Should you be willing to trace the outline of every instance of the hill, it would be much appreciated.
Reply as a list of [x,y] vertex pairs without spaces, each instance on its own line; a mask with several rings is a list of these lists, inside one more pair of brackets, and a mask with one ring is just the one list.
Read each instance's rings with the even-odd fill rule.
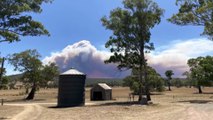
[[[98,83],[105,83],[111,86],[121,86],[123,82],[123,79],[119,78],[86,78],[86,86],[89,87],[90,87]],[[22,74],[19,74],[15,75],[7,76],[10,78],[10,82],[13,82],[11,81],[15,82],[21,78],[22,76]],[[58,77],[55,81],[56,86],[58,82]]]

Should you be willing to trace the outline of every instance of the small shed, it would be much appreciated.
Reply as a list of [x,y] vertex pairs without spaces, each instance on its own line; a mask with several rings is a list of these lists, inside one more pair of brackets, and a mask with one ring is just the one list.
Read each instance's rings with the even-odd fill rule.
[[90,98],[92,101],[95,100],[112,100],[112,88],[107,85],[108,84],[103,83],[99,83],[93,87],[90,92]]
[[59,80],[58,97],[58,107],[66,107],[79,106],[83,106],[85,103],[85,83],[86,75],[84,73],[80,72],[77,70],[73,68],[71,68],[71,69],[61,74],[60,73]]

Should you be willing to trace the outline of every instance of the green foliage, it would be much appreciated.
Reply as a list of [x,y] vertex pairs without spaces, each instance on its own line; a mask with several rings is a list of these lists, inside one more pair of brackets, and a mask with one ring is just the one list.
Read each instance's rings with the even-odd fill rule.
[[30,93],[27,98],[32,99],[33,99],[35,92],[35,91],[39,86],[43,86],[47,85],[47,82],[50,81],[59,74],[57,66],[55,64],[51,63],[47,65],[43,66],[41,61],[39,59],[40,55],[39,54],[36,50],[27,50],[20,53],[15,53],[12,55],[10,55],[9,62],[10,63],[15,67],[14,70],[19,70],[17,71],[23,72],[22,81],[25,85],[26,88],[32,87],[32,89]]
[[[152,67],[148,67],[147,69],[148,75],[147,77],[148,81],[148,85],[150,89],[151,90],[155,91],[159,91],[160,92],[164,90],[164,81],[161,77],[160,74],[157,73]],[[126,76],[128,77],[124,78],[123,82],[123,86],[129,86],[130,88],[134,93],[135,94],[139,94],[140,86],[143,86],[139,80],[138,75],[138,70],[134,69],[132,71],[132,75],[130,76]]]
[[126,68],[135,68],[139,66],[140,65],[140,61],[145,61],[143,54],[144,54],[144,50],[145,48],[147,52],[154,49],[153,43],[150,43],[150,35],[151,37],[150,29],[152,29],[155,25],[160,23],[162,14],[163,14],[163,10],[158,7],[158,5],[150,0],[124,0],[123,5],[124,3],[124,9],[120,8],[117,8],[111,11],[108,19],[105,15],[101,20],[104,26],[108,29],[113,31],[113,35],[109,38],[108,42],[105,44],[106,48],[110,48],[110,51],[115,54],[109,58],[111,59],[105,61],[107,62],[105,63],[117,63],[119,69]]
[[213,39],[213,1],[211,0],[177,0],[177,5],[180,6],[179,11],[177,14],[175,14],[169,19],[168,20],[173,23],[179,25],[183,26],[184,25],[191,25],[200,26],[204,26],[204,30],[202,34],[205,35],[209,36],[210,39]]
[[41,57],[39,53],[34,49],[35,50],[27,50],[20,53],[15,53],[9,56],[9,63],[13,65],[16,68],[14,69],[15,71],[26,72],[37,71],[41,68],[42,64],[40,60],[39,61],[39,57]]
[[4,76],[2,80],[2,84],[5,85],[7,85],[9,81],[9,77],[5,76]]
[[183,80],[179,78],[176,78],[171,80],[171,85],[177,87],[177,88],[182,87],[186,84],[185,83],[184,80]]
[[115,86],[122,86],[123,82],[123,79],[115,78],[87,78],[86,81],[85,85],[86,83],[86,87],[92,87],[97,84],[100,83],[105,83],[110,86],[112,87]]
[[[4,71],[2,72],[4,76],[6,73],[6,69],[4,67],[2,70]],[[0,71],[1,72],[1,68]]]
[[22,79],[22,80],[26,85],[29,84],[29,85],[33,83],[34,84],[39,85],[46,86],[48,81],[50,81],[54,80],[55,77],[59,75],[59,71],[58,68],[55,63],[50,63],[46,65],[43,66],[42,63],[39,58],[40,57],[39,53],[35,50],[27,50],[20,53],[14,53],[14,54],[10,56],[9,61],[15,68],[14,70],[19,70],[17,71],[23,72]]
[[42,79],[41,83],[40,81],[40,86],[47,87],[48,86],[48,82],[50,81],[54,81],[59,74],[59,70],[56,64],[54,63],[50,63],[44,66],[43,67],[41,71]]
[[32,36],[49,35],[49,33],[40,22],[33,20],[33,18],[27,13],[40,13],[42,12],[42,8],[41,7],[42,3],[47,3],[53,1],[51,0],[1,0],[0,3],[1,8],[0,11],[0,42],[10,42],[18,41],[20,40],[20,36]]
[[158,75],[153,75],[153,78],[149,80],[149,84],[150,88],[152,91],[156,91],[161,92],[165,90],[164,83],[164,79],[162,78]]
[[192,79],[196,81],[195,84],[201,86],[209,86],[211,85],[211,81],[213,81],[213,57],[209,56],[205,56],[207,57],[199,57],[194,59],[194,58],[188,60],[188,64],[190,68],[190,72],[191,72],[190,74],[192,78]]
[[164,81],[162,77],[161,77],[159,73],[157,73],[155,69],[151,67],[148,67],[147,70],[147,75],[148,73],[147,77],[148,81],[148,85],[151,90],[156,90],[160,92],[164,90]]
[[134,92],[133,93],[138,95],[139,93],[140,84],[139,79],[138,79],[135,77],[131,76],[127,76],[127,77],[123,79],[123,86],[127,86],[131,88],[129,89]]
[[[122,70],[125,69],[134,68],[138,69],[140,74],[139,81],[145,85],[146,92],[148,100],[151,100],[149,93],[149,90],[146,77],[146,71],[147,61],[145,57],[145,53],[149,52],[154,49],[154,44],[150,42],[150,38],[151,34],[150,30],[156,25],[160,23],[162,14],[163,14],[163,10],[154,2],[151,0],[124,0],[123,2],[124,8],[117,8],[111,11],[109,17],[106,17],[106,16],[101,19],[102,23],[105,27],[113,32],[113,35],[110,36],[108,41],[105,45],[105,47],[110,49],[110,50],[113,54],[109,59],[104,62],[107,63],[116,63],[118,68],[118,69]],[[141,93],[142,90],[138,90],[140,91],[139,101],[142,98]],[[144,76],[144,79],[141,77]]]
[[3,76],[0,87],[0,89],[7,89],[7,88],[9,81],[9,77],[5,76]]
[[165,73],[165,74],[169,81],[170,80],[172,79],[172,75],[174,75],[173,71],[171,70],[167,70]]
[[11,55],[10,55],[9,59],[9,63],[13,65],[15,71],[19,71],[24,73],[22,77],[23,83],[28,84],[38,84],[38,83],[41,79],[41,71],[40,71],[42,67],[42,63],[39,59],[40,55],[39,54],[36,50],[27,50],[20,53],[15,53]]

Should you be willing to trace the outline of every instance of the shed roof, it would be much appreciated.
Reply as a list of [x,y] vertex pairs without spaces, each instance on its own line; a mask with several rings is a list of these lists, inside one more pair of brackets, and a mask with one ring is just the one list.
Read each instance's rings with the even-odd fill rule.
[[66,71],[60,75],[85,75],[85,74],[73,68],[69,69],[68,71]]
[[99,86],[106,90],[111,90],[113,88],[109,87],[106,83],[98,83],[98,87]]

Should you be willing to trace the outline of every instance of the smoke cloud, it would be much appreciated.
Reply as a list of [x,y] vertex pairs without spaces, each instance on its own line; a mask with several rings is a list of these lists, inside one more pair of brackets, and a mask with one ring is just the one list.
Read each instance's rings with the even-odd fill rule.
[[162,47],[156,49],[156,51],[148,55],[148,60],[149,64],[153,67],[163,76],[165,76],[164,74],[166,70],[174,70],[172,71],[176,74],[173,76],[178,77],[183,77],[182,74],[184,72],[189,70],[189,68],[187,64],[188,59],[193,58],[195,58],[199,56],[213,55],[213,42],[209,40],[205,39],[191,39],[187,40],[182,40],[176,41],[171,43],[166,46],[162,46]]
[[[104,61],[110,57],[111,53],[106,51],[96,49],[90,42],[86,40],[81,41],[76,43],[72,45],[69,45],[62,50],[58,52],[52,53],[51,56],[47,57],[43,60],[44,63],[55,62],[59,67],[62,73],[63,72],[73,67],[80,71],[84,73],[89,77],[101,78],[105,77],[106,78],[121,78],[126,76],[130,74],[130,71],[120,72],[117,68],[115,64],[105,64]],[[209,40],[205,39],[191,39],[189,40],[180,40],[158,48],[153,52],[147,55],[148,64],[156,69],[158,73],[160,73],[163,77],[166,70],[171,70],[175,73],[174,77],[183,77],[182,73],[188,70],[187,62],[189,58],[194,58],[200,56],[213,55],[213,42]]]
[[104,51],[97,50],[90,42],[86,40],[82,40],[82,41],[76,43],[72,45],[69,45],[62,50],[62,51],[54,53],[53,52],[51,56],[45,58],[43,61],[45,63],[51,62],[55,62],[59,67],[61,71],[62,72],[63,72],[73,67],[78,70],[86,74],[87,74],[88,77],[97,78],[104,78],[102,77],[109,78],[119,78],[124,77],[130,73],[129,71],[123,72],[119,71],[116,66],[115,64],[105,64],[104,61],[110,57],[111,53]]

